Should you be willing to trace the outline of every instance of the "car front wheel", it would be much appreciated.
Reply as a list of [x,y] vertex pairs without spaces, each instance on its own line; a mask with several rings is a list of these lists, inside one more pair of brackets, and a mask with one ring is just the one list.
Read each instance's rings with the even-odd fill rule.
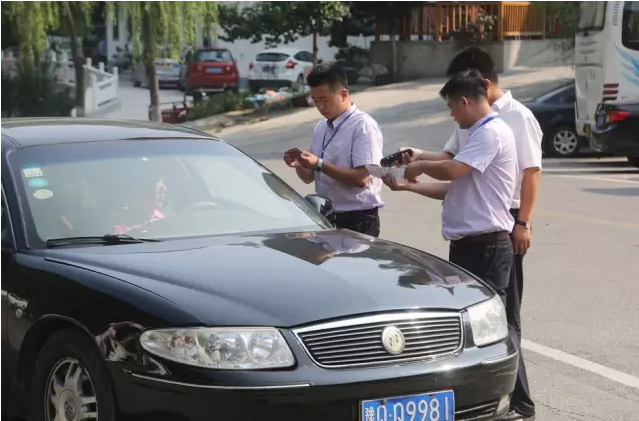
[[546,141],[546,153],[548,156],[563,157],[572,157],[578,154],[580,147],[579,137],[578,136],[575,129],[568,126],[561,126],[554,129]]
[[33,421],[85,420],[90,421],[114,421],[116,417],[116,409],[110,379],[105,365],[93,342],[82,334],[72,330],[62,330],[52,335],[40,352],[34,370],[30,405]]

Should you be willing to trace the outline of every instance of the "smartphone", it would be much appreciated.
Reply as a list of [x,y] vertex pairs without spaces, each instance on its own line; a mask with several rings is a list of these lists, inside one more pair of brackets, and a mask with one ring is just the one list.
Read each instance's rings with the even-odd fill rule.
[[381,159],[380,164],[383,167],[389,167],[393,166],[396,162],[401,162],[402,155],[405,153],[409,153],[408,154],[411,158],[413,154],[413,149],[406,149],[394,153],[385,157]]
[[297,156],[301,155],[303,151],[298,147],[296,147],[289,149],[287,152],[294,154],[296,156]]

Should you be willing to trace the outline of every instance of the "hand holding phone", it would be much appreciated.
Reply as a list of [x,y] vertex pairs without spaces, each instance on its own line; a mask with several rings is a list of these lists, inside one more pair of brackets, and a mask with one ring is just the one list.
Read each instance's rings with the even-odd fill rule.
[[296,147],[289,149],[284,153],[284,159],[287,165],[292,166],[296,166],[295,164],[296,162],[299,166],[299,163],[297,163],[297,158],[301,156],[303,152],[300,148]]
[[402,163],[402,158],[404,154],[408,154],[409,157],[412,157],[413,153],[413,149],[406,149],[399,151],[385,157],[379,162],[382,167],[389,167],[393,166],[397,163]]

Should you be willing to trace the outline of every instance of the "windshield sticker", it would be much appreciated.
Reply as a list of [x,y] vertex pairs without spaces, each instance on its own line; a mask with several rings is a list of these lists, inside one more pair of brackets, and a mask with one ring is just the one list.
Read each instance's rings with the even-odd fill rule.
[[29,180],[28,181],[28,185],[31,187],[36,188],[40,188],[47,187],[48,185],[48,180],[44,178],[33,178]]
[[32,196],[38,199],[42,200],[51,198],[53,196],[53,192],[51,190],[45,189],[39,189],[34,192]]
[[42,170],[38,167],[31,167],[27,168],[24,168],[23,171],[25,177],[29,178],[38,177],[42,177],[43,175]]

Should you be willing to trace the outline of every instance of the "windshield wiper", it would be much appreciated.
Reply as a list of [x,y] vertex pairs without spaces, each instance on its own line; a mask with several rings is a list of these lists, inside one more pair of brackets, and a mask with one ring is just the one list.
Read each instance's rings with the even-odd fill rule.
[[49,239],[45,242],[47,247],[65,246],[69,245],[98,244],[109,245],[130,244],[134,244],[148,242],[159,242],[162,240],[154,239],[145,239],[133,237],[125,234],[106,234],[101,236],[66,237],[62,238]]

